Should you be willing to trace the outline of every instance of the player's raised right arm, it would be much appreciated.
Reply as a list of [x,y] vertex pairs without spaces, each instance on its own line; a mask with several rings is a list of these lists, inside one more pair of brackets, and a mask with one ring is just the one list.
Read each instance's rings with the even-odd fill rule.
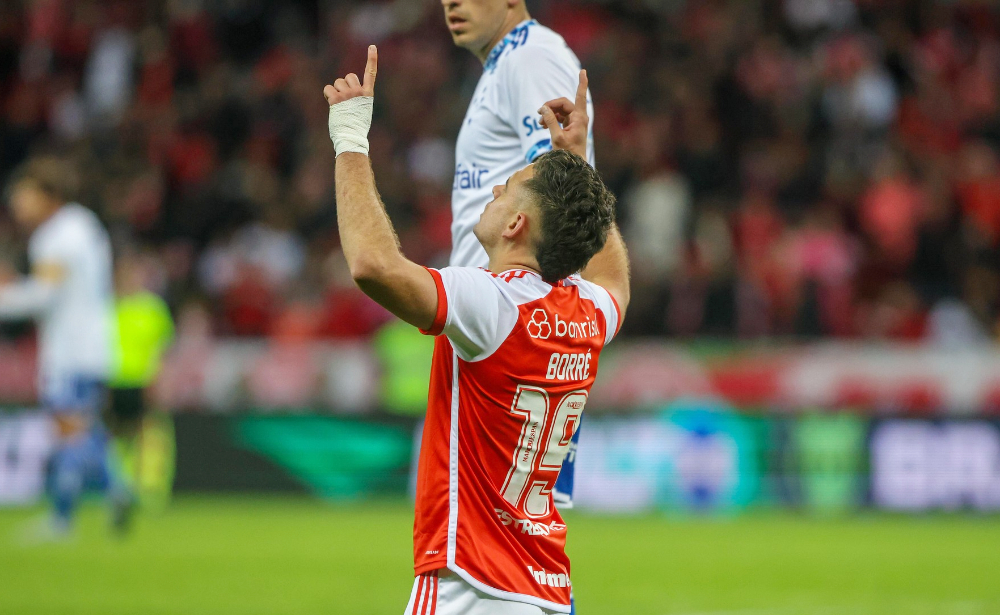
[[335,175],[338,224],[342,248],[353,278],[361,290],[391,312],[405,321],[423,329],[429,329],[434,322],[438,307],[437,287],[431,273],[404,257],[400,250],[395,232],[377,191],[369,159],[367,134],[371,123],[374,88],[377,63],[377,50],[371,45],[363,82],[353,73],[324,88],[324,94],[330,106],[330,135],[337,153]]

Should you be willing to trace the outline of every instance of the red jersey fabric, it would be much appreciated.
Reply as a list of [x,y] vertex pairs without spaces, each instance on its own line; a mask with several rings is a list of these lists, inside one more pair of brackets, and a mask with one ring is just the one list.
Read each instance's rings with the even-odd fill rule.
[[600,352],[616,333],[620,317],[613,298],[605,289],[574,276],[551,285],[532,272],[517,269],[497,275],[481,269],[451,267],[431,272],[438,287],[439,304],[436,319],[428,334],[436,335],[429,399],[419,462],[414,537],[415,574],[447,567],[482,592],[562,612],[570,612],[570,565],[565,553],[566,525],[553,504],[551,492],[596,376]]

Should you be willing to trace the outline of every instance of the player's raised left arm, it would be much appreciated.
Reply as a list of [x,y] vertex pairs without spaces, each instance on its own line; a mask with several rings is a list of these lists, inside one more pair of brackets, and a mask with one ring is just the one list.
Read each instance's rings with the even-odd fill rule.
[[[505,87],[508,92],[509,116],[514,123],[513,128],[517,131],[526,163],[532,162],[539,156],[556,147],[550,140],[549,131],[545,130],[545,125],[538,122],[539,105],[565,97],[572,99],[578,87],[578,69],[567,66],[565,58],[548,53],[533,54],[518,52],[509,58],[510,65],[499,68],[505,72]],[[588,143],[586,152],[580,153],[584,159],[592,162],[593,147]],[[585,88],[581,112],[589,114],[587,104],[587,93]]]
[[588,78],[585,70],[580,70],[576,93],[575,102],[563,97],[546,102],[538,111],[540,115],[539,123],[549,131],[552,148],[569,151],[587,160],[587,155],[590,118],[587,112]]
[[[549,130],[553,148],[567,150],[582,157],[586,156],[590,120],[586,108],[588,81],[586,71],[581,70],[575,100],[571,101],[565,98],[548,101],[539,109],[540,123]],[[627,248],[615,223],[609,231],[605,247],[593,257],[581,273],[582,277],[605,288],[613,297],[620,311],[619,317],[623,320],[630,300],[630,272]]]
[[368,61],[362,82],[353,72],[324,88],[324,95],[330,107],[330,135],[337,153],[335,175],[338,225],[343,250],[353,278],[361,290],[401,319],[423,329],[429,329],[434,320],[438,303],[437,287],[430,273],[424,268],[406,259],[401,252],[397,237],[377,191],[369,159],[367,134],[371,123],[374,87],[377,68],[377,49],[372,45],[368,51]]
[[599,285],[606,289],[613,297],[620,311],[619,315],[620,321],[624,321],[625,315],[631,298],[629,257],[625,243],[616,224],[612,224],[609,230],[605,247],[593,257],[581,273],[584,279]]

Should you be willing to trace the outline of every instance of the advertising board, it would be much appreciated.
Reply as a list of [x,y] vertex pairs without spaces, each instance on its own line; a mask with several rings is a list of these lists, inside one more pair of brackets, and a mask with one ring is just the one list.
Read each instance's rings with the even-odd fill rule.
[[[576,506],[584,510],[612,513],[660,511],[703,514],[733,514],[751,507],[796,509],[823,514],[843,514],[865,507],[915,513],[939,510],[1000,511],[1000,420],[970,419],[870,419],[846,413],[802,412],[791,415],[738,413],[721,402],[680,401],[654,413],[593,417],[584,423],[577,455]],[[175,415],[177,492],[307,493],[335,501],[372,497],[405,497],[414,462],[414,435],[419,428],[416,419],[385,414],[350,418],[306,413],[299,414]],[[0,415],[0,505],[23,505],[39,501],[44,496],[46,463],[56,444],[54,427],[46,415],[30,413]]]
[[887,420],[874,424],[870,439],[871,488],[873,503],[880,508],[903,511],[952,510],[967,508],[983,511],[1000,511],[1000,421],[969,420],[965,421]]

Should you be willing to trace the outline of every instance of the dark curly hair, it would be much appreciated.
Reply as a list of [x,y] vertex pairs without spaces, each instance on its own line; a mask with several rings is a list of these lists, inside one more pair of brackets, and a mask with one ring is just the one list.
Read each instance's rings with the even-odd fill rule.
[[597,171],[579,156],[564,150],[555,150],[538,157],[534,163],[534,176],[523,184],[533,193],[540,213],[540,235],[536,249],[536,256],[542,278],[549,283],[554,283],[583,269],[593,256],[604,247],[608,233],[614,221],[615,197],[605,185]]

